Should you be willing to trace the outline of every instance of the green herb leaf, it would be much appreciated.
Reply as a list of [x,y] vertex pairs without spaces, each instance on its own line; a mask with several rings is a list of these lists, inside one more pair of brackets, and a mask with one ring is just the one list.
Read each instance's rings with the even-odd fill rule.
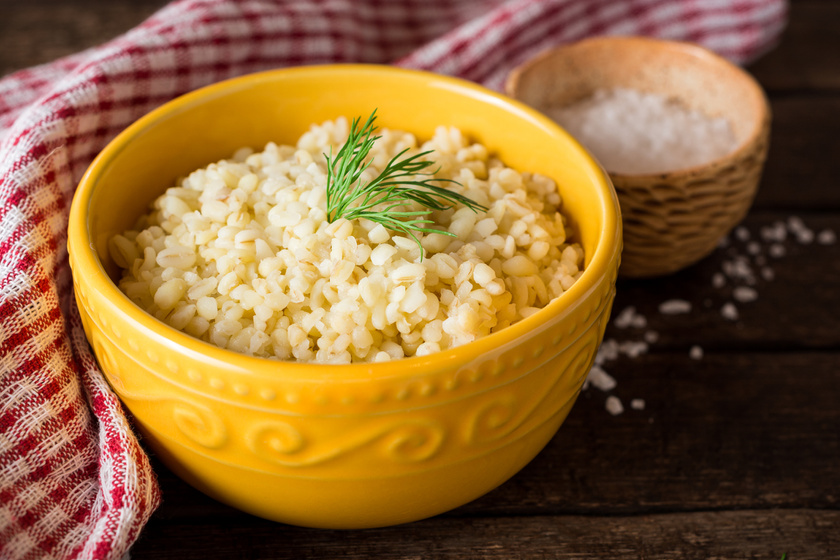
[[[454,233],[430,227],[434,222],[427,218],[432,210],[445,210],[461,203],[475,212],[488,210],[487,208],[465,196],[433,183],[459,183],[450,179],[434,178],[434,171],[428,170],[435,162],[422,159],[433,151],[426,151],[405,157],[408,148],[393,157],[377,177],[365,183],[361,181],[361,176],[370,165],[368,156],[378,136],[374,136],[376,113],[375,109],[359,129],[360,118],[353,118],[348,139],[335,156],[326,154],[328,169],[327,196],[327,216],[330,223],[342,217],[349,220],[363,218],[380,224],[390,230],[410,236],[420,247],[422,259],[423,249],[416,233],[438,233],[454,237]],[[422,205],[426,210],[410,210],[402,209],[412,202]]]

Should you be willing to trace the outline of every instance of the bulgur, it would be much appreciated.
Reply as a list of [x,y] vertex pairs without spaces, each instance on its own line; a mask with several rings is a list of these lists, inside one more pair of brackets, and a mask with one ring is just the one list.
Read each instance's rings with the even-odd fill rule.
[[569,242],[556,184],[547,177],[508,168],[481,144],[469,143],[458,129],[441,127],[422,147],[412,134],[383,128],[371,154],[371,177],[402,149],[433,150],[438,177],[456,180],[450,187],[490,209],[482,214],[463,207],[431,213],[434,222],[455,235],[419,234],[424,256],[415,241],[367,220],[328,222],[326,212],[327,153],[335,153],[348,134],[348,120],[341,118],[311,127],[294,146],[268,144],[261,153],[243,147],[232,157],[193,172],[154,201],[152,212],[142,217],[135,229],[113,237],[110,248],[113,260],[125,270],[118,286],[143,309],[177,329],[218,346],[251,355],[308,362],[339,363],[382,361],[435,352],[467,343],[531,315],[568,289],[583,271],[583,251],[579,244]]

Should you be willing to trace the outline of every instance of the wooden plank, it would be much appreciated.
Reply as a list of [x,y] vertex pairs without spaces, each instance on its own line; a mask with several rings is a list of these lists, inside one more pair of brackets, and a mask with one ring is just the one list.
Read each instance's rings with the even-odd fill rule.
[[818,96],[799,94],[788,97],[783,96],[771,97],[771,108],[773,112],[770,148],[755,203],[757,208],[799,210],[811,208],[840,210],[840,188],[837,188],[840,175],[840,143],[835,132],[840,129],[840,93]]
[[[840,213],[807,213],[798,216],[816,238],[810,244],[802,244],[790,233],[785,241],[778,244],[785,253],[779,257],[771,256],[773,243],[762,239],[762,230],[798,215],[794,212],[769,212],[754,210],[742,224],[751,237],[743,242],[733,234],[728,247],[718,249],[709,257],[677,274],[662,278],[619,281],[613,317],[630,305],[647,318],[649,329],[659,333],[658,347],[686,351],[693,344],[719,349],[762,349],[774,351],[784,348],[840,348],[840,299],[837,294],[840,283]],[[754,289],[758,298],[751,302],[740,302],[733,297],[734,288],[747,283],[727,276],[725,287],[715,288],[713,277],[734,266],[739,259],[744,259],[755,278]],[[663,315],[658,310],[660,303],[670,299],[681,299],[691,303],[693,312],[683,315]],[[734,303],[740,316],[736,322],[723,319],[721,309],[727,302]],[[606,336],[641,339],[642,333],[611,328]],[[826,230],[833,231],[838,240],[827,246],[815,240]],[[764,268],[771,270],[774,277],[770,280],[762,277]],[[748,250],[757,247],[760,252],[753,256]]]
[[840,67],[836,62],[837,55],[840,51],[840,35],[837,22],[840,21],[840,4],[832,1],[811,0],[791,2],[788,25],[782,36],[779,46],[750,66],[748,68],[770,92],[784,92],[808,90],[840,90]]
[[[491,494],[461,509],[475,513],[597,513],[662,512],[761,507],[816,507],[837,508],[840,503],[840,434],[840,414],[835,404],[840,396],[840,373],[836,354],[781,354],[777,355],[707,354],[700,362],[683,355],[653,353],[636,359],[623,358],[604,367],[619,383],[610,393],[620,398],[627,410],[614,418],[604,410],[607,394],[591,387],[583,394],[564,425],[542,454],[510,481]],[[631,410],[628,403],[635,398],[645,399],[644,411]]]
[[737,560],[752,559],[779,560],[785,553],[790,560],[827,560],[840,558],[840,512],[808,510],[771,510],[765,511],[709,512],[629,517],[567,516],[472,519],[439,518],[399,527],[358,531],[322,531],[296,528],[265,522],[242,524],[223,523],[203,526],[162,523],[151,523],[131,551],[132,560],[152,559],[280,559],[323,558],[402,560],[427,559],[491,560],[532,559],[584,560],[603,558],[658,560]]
[[123,0],[119,1],[105,0],[38,0],[22,2],[3,1],[2,8],[3,16],[0,20],[0,76],[22,68],[49,62],[56,59],[105,42],[121,34],[137,25],[167,3],[167,0]]

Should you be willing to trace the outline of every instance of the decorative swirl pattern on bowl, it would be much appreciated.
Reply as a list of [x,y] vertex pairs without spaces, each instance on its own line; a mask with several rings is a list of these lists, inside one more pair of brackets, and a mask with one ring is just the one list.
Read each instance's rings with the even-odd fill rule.
[[539,425],[565,406],[567,402],[576,396],[576,392],[564,392],[560,389],[568,385],[579,386],[591,366],[599,342],[597,329],[590,329],[576,353],[561,372],[545,376],[544,384],[523,399],[521,392],[502,392],[496,397],[481,403],[477,408],[468,414],[464,426],[464,443],[471,445],[486,444],[509,436],[529,422]]
[[250,451],[263,460],[288,467],[300,467],[317,465],[340,458],[349,454],[365,452],[364,448],[379,443],[375,452],[385,460],[401,463],[415,463],[424,461],[434,456],[439,450],[444,439],[444,428],[432,419],[400,420],[371,421],[367,426],[320,439],[306,438],[302,432],[303,426],[295,427],[292,423],[274,420],[258,423],[247,430],[245,437],[246,444]]

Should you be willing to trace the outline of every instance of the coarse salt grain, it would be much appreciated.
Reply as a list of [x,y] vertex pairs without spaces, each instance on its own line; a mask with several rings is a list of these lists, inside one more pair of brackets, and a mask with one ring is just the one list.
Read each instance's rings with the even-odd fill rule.
[[836,241],[836,235],[834,231],[830,229],[823,229],[817,236],[817,242],[822,245],[833,245]]
[[762,277],[765,281],[770,281],[774,280],[775,276],[775,274],[774,270],[768,267],[763,267],[760,272]]
[[648,352],[649,347],[647,343],[643,341],[624,341],[619,344],[619,351],[623,354],[629,356],[627,357],[635,358]]
[[721,310],[721,314],[724,319],[731,321],[735,321],[739,318],[739,314],[737,308],[731,302],[727,302],[722,306]]
[[671,299],[663,302],[659,305],[658,309],[661,314],[668,315],[672,315],[689,313],[691,311],[692,307],[691,303],[685,300],[677,299]]
[[702,360],[704,353],[702,347],[697,345],[693,345],[689,351],[689,357],[694,360]]
[[723,118],[711,118],[698,111],[691,110],[681,103],[666,96],[624,88],[598,89],[591,97],[566,107],[549,109],[548,114],[591,150],[609,172],[631,174],[657,173],[701,165],[726,155],[736,147],[736,141],[729,122]]
[[619,347],[618,342],[614,339],[604,339],[596,354],[595,361],[596,364],[602,364],[607,361],[611,361],[617,359],[619,355]]
[[636,312],[636,308],[633,306],[628,306],[617,315],[613,321],[613,323],[616,328],[623,329],[630,327],[639,328],[644,328],[647,324],[646,318],[642,315]]
[[805,245],[811,244],[814,240],[815,235],[813,231],[809,229],[804,229],[796,232],[795,235],[796,238],[799,243]]
[[739,286],[734,289],[732,294],[734,299],[740,302],[748,302],[755,301],[758,297],[758,292],[753,288],[746,286]]
[[761,227],[760,234],[764,242],[784,242],[787,236],[787,230],[785,224],[782,222],[778,221],[770,226]]
[[597,365],[593,365],[589,372],[585,381],[584,388],[587,388],[590,384],[602,391],[609,391],[613,389],[617,386],[616,380],[599,366]]
[[731,278],[742,280],[749,283],[754,282],[754,273],[747,258],[741,255],[737,255],[732,259],[723,261],[722,265],[722,269],[725,275]]
[[768,254],[772,257],[777,259],[785,256],[786,252],[785,246],[779,243],[775,243],[770,246],[768,250]]
[[614,416],[622,414],[624,410],[624,408],[619,398],[611,394],[606,400],[605,407],[610,414]]
[[804,222],[799,216],[793,215],[788,217],[787,222],[787,228],[791,233],[795,233],[803,231],[808,229],[804,223]]

